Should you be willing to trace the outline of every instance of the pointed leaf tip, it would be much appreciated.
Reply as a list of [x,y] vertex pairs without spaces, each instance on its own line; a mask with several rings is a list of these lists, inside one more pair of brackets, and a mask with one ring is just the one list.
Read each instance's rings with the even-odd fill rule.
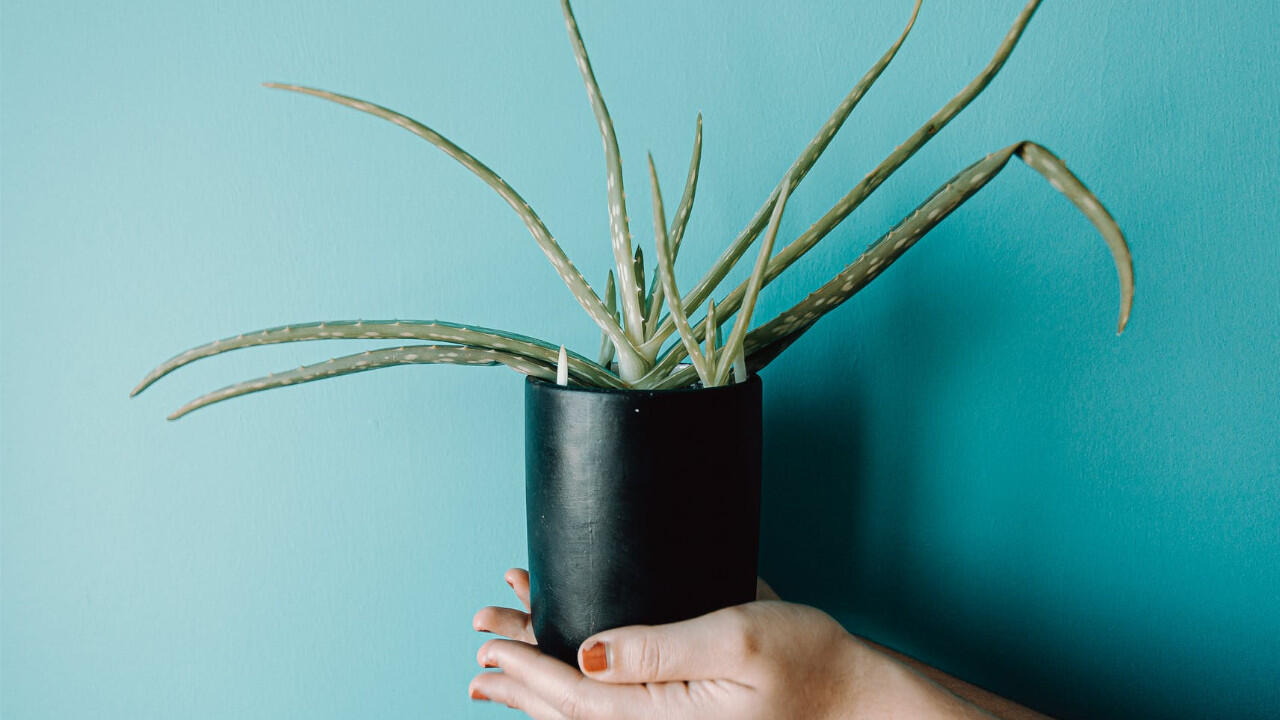
[[559,351],[559,356],[557,366],[556,381],[557,385],[564,386],[568,386],[568,361],[565,347],[561,345]]

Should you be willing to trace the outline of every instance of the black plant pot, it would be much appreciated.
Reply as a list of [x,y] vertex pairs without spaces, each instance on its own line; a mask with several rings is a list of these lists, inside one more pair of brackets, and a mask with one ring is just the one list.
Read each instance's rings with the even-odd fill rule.
[[664,391],[618,391],[559,386],[531,378],[526,384],[526,487],[532,623],[541,650],[576,667],[578,646],[593,633],[624,625],[669,623],[755,599],[761,484],[761,382],[755,375],[748,382],[713,388]]

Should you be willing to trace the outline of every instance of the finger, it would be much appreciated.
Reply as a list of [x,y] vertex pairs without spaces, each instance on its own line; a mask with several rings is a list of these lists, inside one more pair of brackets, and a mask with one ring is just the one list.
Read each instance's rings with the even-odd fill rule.
[[520,568],[512,568],[505,573],[504,578],[507,583],[513,590],[524,607],[526,611],[530,611],[530,581],[528,572]]
[[756,600],[770,600],[775,601],[781,599],[778,594],[774,591],[772,587],[761,578],[757,578],[757,589]]
[[645,690],[640,686],[617,687],[596,682],[585,677],[575,669],[527,644],[506,640],[490,640],[483,645],[476,656],[481,665],[500,667],[504,674],[526,687],[552,708],[571,720],[612,720],[631,717],[648,717],[644,712]]
[[713,612],[691,620],[656,626],[633,626],[604,631],[586,640],[578,650],[579,667],[591,678],[610,683],[643,683],[724,679],[745,682],[748,663],[760,655],[762,638],[748,606],[736,606]]
[[515,609],[491,606],[483,608],[477,612],[473,619],[473,626],[476,631],[498,634],[510,639],[532,644],[536,644],[532,629],[530,615]]
[[505,673],[499,672],[488,672],[477,675],[471,682],[469,688],[469,696],[476,700],[485,700],[503,704],[511,708],[521,710],[535,720],[568,720],[565,715],[556,710],[530,689]]

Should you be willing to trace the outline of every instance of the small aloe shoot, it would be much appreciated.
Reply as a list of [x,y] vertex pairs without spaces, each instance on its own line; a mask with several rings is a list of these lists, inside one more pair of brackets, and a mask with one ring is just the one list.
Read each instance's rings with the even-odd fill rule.
[[568,361],[565,347],[562,345],[559,351],[556,374],[556,384],[562,386],[567,386],[569,377],[568,368]]
[[[607,333],[602,333],[598,364],[604,368],[608,368],[614,356],[614,346]],[[616,289],[613,271],[609,270],[605,293],[605,303],[607,311],[616,317],[617,313],[616,304]]]
[[633,270],[633,275],[636,280],[635,286],[636,300],[643,312],[645,308],[646,299],[644,285],[644,260],[642,248],[637,247],[634,254],[632,266]]
[[[821,287],[778,316],[751,329],[755,307],[764,288],[834,230],[987,87],[1006,63],[1042,0],[1028,0],[986,65],[958,92],[815,221],[775,252],[778,229],[789,195],[800,185],[854,110],[902,48],[922,7],[916,0],[902,33],[858,80],[800,152],[752,216],[685,296],[678,293],[674,266],[689,223],[700,178],[703,124],[699,113],[683,194],[668,226],[652,155],[648,158],[654,219],[652,266],[646,272],[643,248],[633,245],[628,222],[619,142],[569,0],[560,0],[564,22],[602,142],[613,261],[602,300],[589,285],[537,213],[511,185],[488,166],[432,128],[399,112],[345,95],[299,85],[267,83],[269,87],[316,97],[381,118],[429,142],[478,177],[515,211],[554,270],[602,334],[598,363],[551,342],[501,330],[438,320],[338,321],[314,322],[263,329],[208,343],[178,354],[149,372],[131,394],[139,393],[164,376],[195,361],[235,350],[269,344],[327,340],[415,340],[429,344],[374,349],[232,385],[195,399],[171,415],[171,419],[222,400],[264,390],[368,370],[408,364],[503,365],[525,375],[560,384],[621,389],[666,389],[740,382],[767,365],[826,314],[852,297],[982,188],[1016,156],[1069,199],[1099,232],[1111,252],[1120,284],[1119,331],[1123,331],[1131,312],[1134,290],[1132,259],[1124,236],[1111,214],[1059,158],[1037,143],[1025,140],[990,154],[962,170]],[[750,277],[715,298],[725,278],[756,241],[761,241]],[[706,304],[706,317],[693,326],[687,315]],[[721,333],[733,317],[727,340]]]

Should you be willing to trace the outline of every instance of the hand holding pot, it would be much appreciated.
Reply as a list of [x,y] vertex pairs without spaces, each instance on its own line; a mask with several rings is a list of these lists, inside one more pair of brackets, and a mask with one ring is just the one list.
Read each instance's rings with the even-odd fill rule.
[[[836,621],[815,608],[768,599],[724,609],[690,620],[666,625],[619,628],[599,633],[582,644],[576,669],[537,650],[527,612],[489,606],[475,615],[474,628],[506,636],[485,643],[476,655],[480,665],[503,671],[476,675],[469,688],[472,698],[504,703],[538,720],[752,718],[805,718],[814,720],[888,716],[944,718],[984,718],[990,716],[847,633]],[[528,575],[523,570],[508,571],[507,580],[528,610]],[[761,597],[776,597],[762,583]]]

